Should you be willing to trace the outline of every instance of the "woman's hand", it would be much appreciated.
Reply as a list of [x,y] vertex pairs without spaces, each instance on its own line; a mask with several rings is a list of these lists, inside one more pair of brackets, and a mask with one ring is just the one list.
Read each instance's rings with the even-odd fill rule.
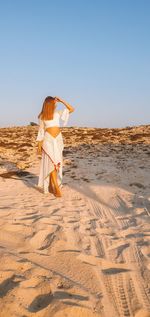
[[58,97],[55,97],[55,98],[58,102],[62,102],[68,109],[71,113],[72,112],[75,110],[70,104]]
[[57,97],[54,98],[59,102],[63,102],[63,100],[61,98]]

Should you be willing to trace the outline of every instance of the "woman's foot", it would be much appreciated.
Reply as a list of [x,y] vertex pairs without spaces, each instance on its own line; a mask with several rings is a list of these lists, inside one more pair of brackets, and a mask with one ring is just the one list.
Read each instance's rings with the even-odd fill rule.
[[50,193],[54,193],[54,190],[52,186],[49,186],[49,191]]
[[49,183],[49,192],[53,194],[54,194],[54,189],[53,182],[50,174]]
[[55,195],[57,197],[61,197],[62,195],[61,196],[61,192],[58,186],[57,190],[55,187],[54,189],[54,187],[51,182],[49,185],[49,193],[51,193]]
[[50,175],[50,183],[49,188],[53,188],[53,194],[57,197],[61,197],[62,195],[60,189],[58,185],[57,178],[57,171],[55,170],[53,170]]
[[62,197],[62,194],[59,188],[56,190],[55,189],[54,195],[57,197]]

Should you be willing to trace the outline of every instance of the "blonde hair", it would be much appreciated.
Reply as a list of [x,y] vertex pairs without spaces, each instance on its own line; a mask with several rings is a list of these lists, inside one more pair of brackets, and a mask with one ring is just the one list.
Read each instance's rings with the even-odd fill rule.
[[49,96],[45,98],[42,109],[38,116],[38,118],[39,118],[43,120],[49,120],[53,119],[53,117],[55,106],[55,99],[56,98]]

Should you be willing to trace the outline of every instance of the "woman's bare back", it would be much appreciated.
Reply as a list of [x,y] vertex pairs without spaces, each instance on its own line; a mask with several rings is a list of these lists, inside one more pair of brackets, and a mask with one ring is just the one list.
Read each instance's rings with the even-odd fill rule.
[[57,127],[53,126],[55,127],[49,127],[45,129],[47,130],[44,130],[51,134],[54,138],[57,137],[57,136],[60,132],[60,130],[61,132],[60,127],[56,126]]

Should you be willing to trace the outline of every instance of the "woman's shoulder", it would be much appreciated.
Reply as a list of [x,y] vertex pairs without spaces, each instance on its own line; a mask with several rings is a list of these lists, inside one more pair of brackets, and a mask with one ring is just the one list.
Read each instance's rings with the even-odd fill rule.
[[41,123],[42,121],[41,117],[38,117],[38,122]]
[[43,121],[42,115],[40,115],[39,117],[38,115],[38,120],[41,121]]

